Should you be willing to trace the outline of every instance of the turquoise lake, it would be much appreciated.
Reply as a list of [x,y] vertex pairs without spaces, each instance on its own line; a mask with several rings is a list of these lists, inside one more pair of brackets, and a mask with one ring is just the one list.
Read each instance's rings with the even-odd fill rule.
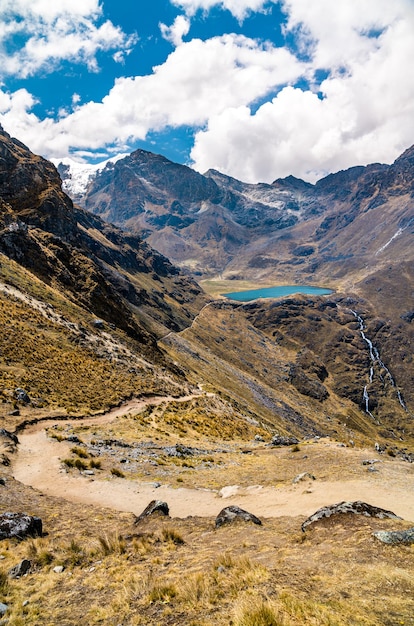
[[332,290],[325,288],[310,286],[295,286],[290,285],[286,286],[278,286],[245,291],[226,293],[221,295],[230,299],[243,302],[251,301],[260,298],[278,298],[298,293],[308,295],[327,295],[333,292]]

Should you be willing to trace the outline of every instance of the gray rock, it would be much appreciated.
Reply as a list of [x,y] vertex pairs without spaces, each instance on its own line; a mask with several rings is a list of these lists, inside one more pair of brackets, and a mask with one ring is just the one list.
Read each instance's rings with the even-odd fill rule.
[[380,531],[373,533],[373,536],[380,540],[381,542],[392,545],[409,545],[414,544],[414,527],[407,530],[401,531]]
[[31,400],[29,396],[25,390],[21,388],[16,388],[15,391],[15,396],[17,400],[17,401],[21,402],[25,404],[29,404]]
[[15,579],[20,577],[27,573],[30,570],[31,566],[31,561],[24,558],[21,562],[9,570],[8,574],[10,578]]
[[58,574],[63,572],[64,570],[64,566],[60,565],[61,566],[56,566],[53,568],[53,572],[58,573]]
[[165,449],[165,453],[169,456],[180,458],[183,458],[194,455],[194,449],[188,447],[181,444],[177,444],[174,446],[166,447]]
[[296,476],[293,480],[293,484],[295,484],[307,479],[314,480],[316,480],[316,477],[312,474],[308,472],[304,472]]
[[9,607],[5,604],[0,602],[0,616],[4,616],[7,611]]
[[299,440],[295,437],[291,436],[291,437],[279,435],[277,434],[272,437],[270,445],[275,446],[287,446],[294,445],[299,443]]
[[0,540],[12,538],[22,539],[28,536],[34,537],[42,535],[42,520],[38,517],[21,513],[6,512],[0,515]]
[[72,443],[81,443],[80,439],[76,436],[76,435],[72,434],[67,437],[67,441],[71,442]]
[[147,506],[141,514],[137,516],[134,523],[136,524],[140,522],[141,520],[154,514],[160,514],[165,516],[169,516],[169,507],[167,503],[159,500],[152,500]]
[[362,461],[362,465],[372,465],[381,461],[378,460],[376,459],[366,459]]
[[262,525],[261,520],[254,515],[242,509],[237,506],[228,506],[221,510],[216,519],[215,524],[216,528],[220,527],[226,524],[232,523],[239,520],[246,522],[251,522],[257,525]]
[[379,518],[381,519],[388,518],[401,519],[392,512],[368,504],[361,501],[349,502],[344,502],[320,508],[302,524],[302,532],[310,525],[324,518],[328,518],[336,515],[353,514]]
[[261,435],[257,434],[256,436],[255,434],[254,440],[258,442],[263,442],[265,441],[263,437]]

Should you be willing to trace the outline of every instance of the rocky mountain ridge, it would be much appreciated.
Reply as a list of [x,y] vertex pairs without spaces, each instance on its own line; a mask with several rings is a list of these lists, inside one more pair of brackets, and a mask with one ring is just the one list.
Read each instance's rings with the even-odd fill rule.
[[128,235],[76,206],[62,190],[60,177],[55,167],[49,162],[31,153],[28,148],[0,129],[0,251],[34,273],[39,278],[65,292],[69,298],[80,303],[102,319],[117,326],[141,342],[144,348],[151,346],[155,350],[155,328],[170,330],[186,326],[206,301],[200,289],[191,278],[183,276],[166,258],[154,251],[138,236]]
[[364,267],[366,275],[377,270],[377,266],[397,256],[411,259],[411,249],[408,244],[413,227],[414,213],[412,202],[413,188],[413,148],[410,148],[391,165],[377,164],[355,167],[327,176],[313,185],[292,176],[276,180],[271,184],[247,184],[213,170],[202,175],[187,167],[173,163],[162,156],[139,150],[113,164],[108,164],[89,184],[80,203],[88,210],[121,227],[139,232],[150,244],[178,265],[204,277],[219,275],[226,277],[258,280],[269,279],[313,280],[314,271],[331,277],[358,274]]

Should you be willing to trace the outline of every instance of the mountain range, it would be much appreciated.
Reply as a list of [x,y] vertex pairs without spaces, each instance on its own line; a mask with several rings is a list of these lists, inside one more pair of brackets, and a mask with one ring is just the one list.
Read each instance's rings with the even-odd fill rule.
[[[354,440],[379,439],[411,441],[412,434],[409,417],[414,401],[412,352],[414,314],[412,305],[413,149],[407,151],[392,166],[376,165],[355,168],[329,176],[314,186],[291,177],[266,185],[247,185],[213,171],[205,175],[141,150],[104,168],[88,185],[83,200],[86,210],[73,203],[62,190],[62,181],[55,167],[1,130],[0,137],[1,263],[3,291],[9,295],[11,287],[44,312],[54,301],[66,328],[73,330],[70,341],[96,357],[114,362],[128,379],[129,360],[118,356],[126,350],[145,363],[145,376],[111,388],[110,403],[101,389],[102,407],[161,384],[186,390],[206,385],[224,397],[241,417],[280,431],[297,435],[327,434]],[[260,300],[246,305],[209,297],[190,276],[190,256],[181,256],[181,270],[147,242],[163,241],[177,250],[187,249],[201,273],[214,269],[239,277],[261,282],[281,278],[294,284],[325,282],[335,290],[330,297],[295,296],[277,301]],[[14,391],[27,381],[40,397],[44,384],[38,386],[25,354],[17,352],[2,372],[6,406],[12,402]],[[103,351],[106,340],[118,348]],[[96,333],[105,333],[105,343],[96,339]],[[49,334],[47,340],[57,349],[56,341]],[[59,407],[59,388],[53,392]]]
[[[413,166],[414,146],[400,156],[392,165],[377,164],[355,167],[327,176],[313,185],[292,176],[276,180],[271,184],[247,184],[213,170],[201,175],[188,167],[174,163],[161,156],[140,150],[95,172],[83,187],[77,187],[76,200],[90,212],[122,228],[137,232],[154,248],[166,256],[175,264],[202,278],[220,276],[231,279],[314,281],[314,277],[356,279],[376,272],[395,258],[412,262],[412,248],[408,244],[413,233],[414,215],[412,203],[414,190]],[[61,164],[58,168],[68,191],[72,180],[70,167]]]

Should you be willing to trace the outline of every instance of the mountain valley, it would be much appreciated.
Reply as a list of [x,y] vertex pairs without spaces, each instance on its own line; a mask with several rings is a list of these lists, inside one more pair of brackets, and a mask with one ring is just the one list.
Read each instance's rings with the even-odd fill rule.
[[[71,170],[55,167],[0,129],[0,303],[1,319],[0,512],[23,511],[42,518],[46,533],[23,541],[0,539],[0,606],[4,600],[6,624],[93,624],[222,626],[413,624],[413,546],[382,544],[372,533],[382,530],[406,530],[413,522],[414,403],[413,320],[414,147],[390,165],[375,164],[332,174],[312,185],[291,176],[270,184],[246,184],[212,170],[203,175],[141,149],[97,172],[74,203],[62,189]],[[334,291],[328,296],[298,295],[241,304],[218,295],[248,285],[325,284]],[[393,510],[401,519],[343,515],[330,517],[304,533],[300,524],[319,507],[350,499]],[[241,522],[216,528],[213,517],[229,503],[260,515],[263,525]],[[137,517],[149,500],[170,499],[171,516]],[[31,561],[29,574],[13,579],[6,572],[24,558]]]

